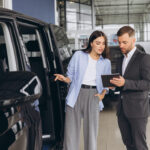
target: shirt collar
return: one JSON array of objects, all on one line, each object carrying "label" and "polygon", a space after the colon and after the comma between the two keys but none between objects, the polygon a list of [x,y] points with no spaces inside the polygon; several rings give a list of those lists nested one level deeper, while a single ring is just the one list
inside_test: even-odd
[{"label": "shirt collar", "polygon": [[[105,58],[101,54],[100,57],[99,57],[98,62],[99,60],[103,60]],[[88,54],[89,55],[89,54]],[[88,57],[89,57],[89,56]]]},{"label": "shirt collar", "polygon": [[132,56],[136,50],[136,47],[135,47],[129,52],[128,52],[127,56],[125,55],[123,55],[127,58],[128,57],[132,57]]},{"label": "shirt collar", "polygon": [[102,55],[101,54],[99,60],[103,60],[104,59]]}]

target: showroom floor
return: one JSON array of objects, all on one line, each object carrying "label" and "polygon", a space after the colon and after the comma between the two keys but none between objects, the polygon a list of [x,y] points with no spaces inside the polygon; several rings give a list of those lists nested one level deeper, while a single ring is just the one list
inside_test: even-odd
[{"label": "showroom floor", "polygon": [[[109,107],[100,113],[99,131],[98,142],[98,150],[126,150],[125,146],[123,145],[120,133],[117,122],[116,111],[115,107]],[[150,116],[149,119],[147,129],[147,138],[148,146],[150,149]],[[81,131],[81,139],[80,150],[84,150],[83,138],[83,134]]]}]

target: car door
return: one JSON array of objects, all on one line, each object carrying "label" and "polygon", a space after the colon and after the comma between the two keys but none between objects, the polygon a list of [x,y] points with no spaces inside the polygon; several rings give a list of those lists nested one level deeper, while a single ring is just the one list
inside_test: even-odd
[{"label": "car door", "polygon": [[[54,109],[57,109],[58,107],[56,106],[59,106],[59,108],[56,116],[60,116],[60,118],[56,120],[57,128],[57,141],[60,143],[58,147],[61,149],[63,142],[64,127],[65,113],[65,101],[68,89],[68,85],[66,83],[58,81],[56,82],[54,82],[54,78],[53,74],[56,73],[63,74],[65,75],[69,61],[71,57],[71,51],[69,47],[69,42],[66,33],[63,28],[60,27],[56,25],[48,24],[50,25],[45,26],[45,30],[47,35],[48,41],[50,48],[49,52],[52,53],[53,53],[53,60],[52,58],[54,65],[54,69],[51,74],[50,72],[51,85],[55,86],[55,88],[53,86],[52,97],[55,97],[54,93],[55,93],[54,89],[58,89],[58,94],[59,92],[58,98],[59,96],[59,100],[57,103],[55,100],[55,104]],[[49,62],[50,60],[50,59],[48,60]],[[48,63],[51,64],[50,62]]]},{"label": "car door", "polygon": [[39,100],[39,105],[42,122],[42,129],[43,135],[42,135],[44,143],[47,143],[55,145],[61,141],[62,140],[63,122],[63,113],[60,93],[59,92],[59,86],[55,81],[54,83],[54,78],[53,74],[56,73],[57,68],[55,64],[55,61],[54,56],[49,43],[47,34],[45,34],[46,30],[45,26],[36,26],[36,25],[19,22],[17,24],[19,32],[20,35],[23,42],[24,52],[24,54],[26,58],[26,63],[30,70],[36,73],[40,79],[43,88],[42,93],[43,93]]},{"label": "car door", "polygon": [[[72,53],[72,52],[69,46],[69,41],[65,31],[64,30],[64,29],[58,26],[51,24],[49,26],[49,30],[47,32],[49,36],[50,37],[51,37],[50,41],[51,45],[54,55],[56,61],[56,65],[57,69],[56,72],[61,74],[65,75],[67,71],[67,67],[71,57]],[[65,83],[57,81],[59,82],[60,93],[61,95],[61,99],[65,104],[66,94],[67,96],[68,85]]]},{"label": "car door", "polygon": [[[23,121],[19,110],[18,110],[16,105],[8,105],[13,101],[15,102],[16,99],[13,100],[14,95],[11,96],[13,97],[8,97],[10,96],[5,89],[6,89],[6,83],[3,87],[2,84],[2,80],[1,82],[1,94],[0,99],[1,97],[0,118],[1,125],[0,128],[0,149],[5,150],[10,149],[8,150],[13,150],[17,147],[19,149],[26,150],[27,148],[28,142],[27,137],[28,139],[28,128]],[[17,41],[15,37],[15,21],[13,18],[6,16],[2,16],[4,17],[0,17],[0,75],[1,73],[0,79],[2,79],[2,72],[6,72],[7,73],[17,71],[21,68],[21,61],[20,59],[16,59],[18,53],[18,48]],[[3,102],[3,99],[4,97],[8,99],[8,98],[11,99]]]}]

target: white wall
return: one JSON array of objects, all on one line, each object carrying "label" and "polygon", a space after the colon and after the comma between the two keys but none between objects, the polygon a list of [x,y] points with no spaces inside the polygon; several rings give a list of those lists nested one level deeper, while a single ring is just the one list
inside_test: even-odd
[{"label": "white wall", "polygon": [[4,0],[4,8],[12,9],[12,0]]},{"label": "white wall", "polygon": [[144,50],[145,48],[146,53],[150,54],[150,42],[136,42],[136,44],[141,44],[139,45],[143,46]]}]

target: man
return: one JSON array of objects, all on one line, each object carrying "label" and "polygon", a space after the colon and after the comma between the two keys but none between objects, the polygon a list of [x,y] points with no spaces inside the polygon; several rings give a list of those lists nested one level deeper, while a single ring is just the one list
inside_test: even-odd
[{"label": "man", "polygon": [[120,48],[124,56],[121,66],[119,70],[122,75],[118,78],[113,78],[110,82],[115,85],[120,89],[120,100],[117,109],[118,124],[120,129],[123,141],[126,146],[127,150],[148,150],[147,144],[146,141],[146,127],[148,119],[149,111],[149,104],[148,93],[150,90],[150,55],[148,55],[139,51],[135,46],[135,33],[134,29],[129,26],[125,26],[121,28],[120,28],[117,34]]}]

